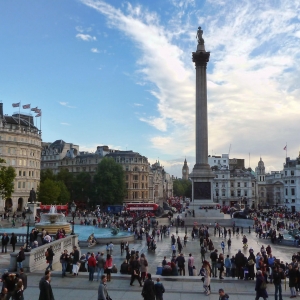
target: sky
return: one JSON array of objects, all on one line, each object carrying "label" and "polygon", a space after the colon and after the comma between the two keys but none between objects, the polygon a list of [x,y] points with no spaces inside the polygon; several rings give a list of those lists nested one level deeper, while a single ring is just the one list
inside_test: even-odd
[{"label": "sky", "polygon": [[[195,162],[195,70],[192,60],[192,54],[197,48],[196,34],[198,26],[203,27],[206,52],[210,50],[210,61],[207,66],[209,149],[209,155],[229,154],[230,158],[245,158],[245,167],[255,168],[261,156],[268,171],[282,170],[286,155],[292,158],[299,156],[300,72],[300,0],[260,1],[236,0],[161,0],[119,1],[81,0],[49,1],[16,0],[0,2],[0,99],[4,104],[4,113],[10,115],[18,110],[11,105],[18,102],[42,109],[41,129],[43,141],[50,142],[60,139],[80,146],[80,150],[95,152],[97,145],[108,145],[111,149],[132,150],[146,156],[152,164],[158,159],[170,175],[180,176],[185,157],[191,170]],[[283,150],[287,144],[287,152]]]}]

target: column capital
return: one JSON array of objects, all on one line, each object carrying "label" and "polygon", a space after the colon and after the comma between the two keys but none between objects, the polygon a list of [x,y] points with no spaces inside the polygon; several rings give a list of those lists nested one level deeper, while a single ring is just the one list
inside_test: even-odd
[{"label": "column capital", "polygon": [[207,62],[209,62],[210,52],[198,51],[192,53],[193,62],[194,62],[196,67],[198,66],[202,66],[206,67],[207,66]]}]

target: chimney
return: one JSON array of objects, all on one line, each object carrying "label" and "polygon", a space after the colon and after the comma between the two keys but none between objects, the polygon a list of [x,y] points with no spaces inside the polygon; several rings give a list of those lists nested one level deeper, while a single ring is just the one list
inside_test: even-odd
[{"label": "chimney", "polygon": [[3,104],[4,103],[0,102],[0,119],[3,119]]}]

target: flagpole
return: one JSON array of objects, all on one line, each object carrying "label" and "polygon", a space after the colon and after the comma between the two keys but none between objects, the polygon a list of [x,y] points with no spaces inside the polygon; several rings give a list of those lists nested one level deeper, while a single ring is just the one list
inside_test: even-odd
[{"label": "flagpole", "polygon": [[20,126],[20,112],[21,100],[19,103],[19,128]]},{"label": "flagpole", "polygon": [[[29,113],[29,132],[30,130],[30,111]],[[30,109],[31,106],[31,102],[29,107]]]}]

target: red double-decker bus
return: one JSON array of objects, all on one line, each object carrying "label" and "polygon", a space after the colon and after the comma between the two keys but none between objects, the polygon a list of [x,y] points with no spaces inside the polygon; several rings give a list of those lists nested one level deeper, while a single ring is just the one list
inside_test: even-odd
[{"label": "red double-decker bus", "polygon": [[[61,212],[65,214],[66,215],[68,215],[68,205],[56,205],[57,212]],[[50,211],[50,207],[53,205],[43,205],[41,204],[39,208],[41,212],[46,213]]]},{"label": "red double-decker bus", "polygon": [[126,203],[125,210],[128,211],[154,211],[158,210],[159,206],[158,204],[152,203]]}]

